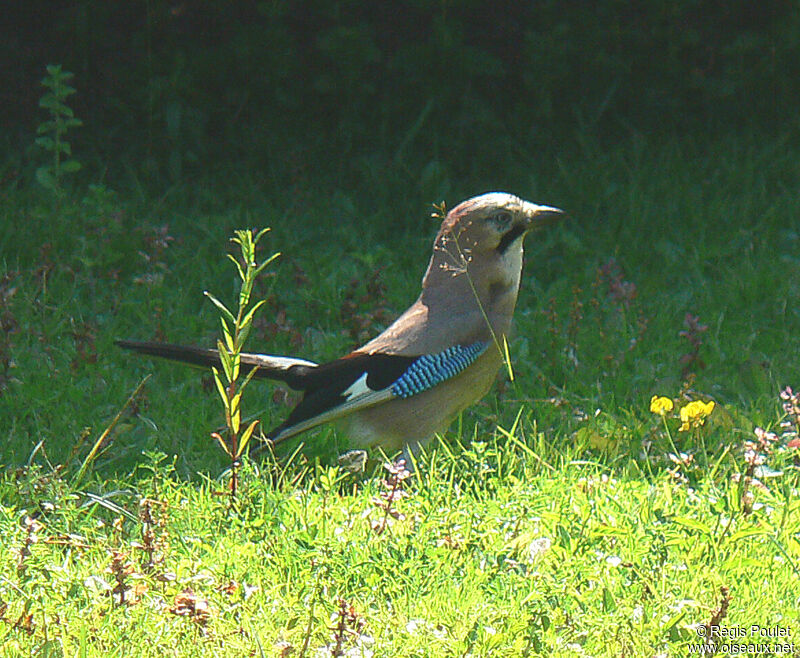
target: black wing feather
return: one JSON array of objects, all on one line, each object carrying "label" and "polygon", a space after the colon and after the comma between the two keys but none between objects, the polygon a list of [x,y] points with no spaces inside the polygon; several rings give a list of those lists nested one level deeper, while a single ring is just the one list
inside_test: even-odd
[{"label": "black wing feather", "polygon": [[366,384],[373,391],[382,390],[396,381],[418,357],[383,354],[368,354],[356,352],[343,358],[323,364],[305,372],[301,386],[306,393],[300,403],[294,408],[285,421],[268,433],[267,438],[273,438],[289,428],[337,407],[348,399],[343,393],[366,373]]}]

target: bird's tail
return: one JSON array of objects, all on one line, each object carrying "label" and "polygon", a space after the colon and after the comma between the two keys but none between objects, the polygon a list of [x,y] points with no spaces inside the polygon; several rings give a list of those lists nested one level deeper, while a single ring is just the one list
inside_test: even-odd
[{"label": "bird's tail", "polygon": [[[308,368],[314,368],[318,365],[305,359],[249,353],[241,353],[240,358],[241,369],[245,375],[255,368],[254,377],[284,381],[294,389]],[[114,343],[121,348],[134,351],[138,353],[202,367],[221,366],[218,350],[205,348],[156,342],[119,340]]]}]

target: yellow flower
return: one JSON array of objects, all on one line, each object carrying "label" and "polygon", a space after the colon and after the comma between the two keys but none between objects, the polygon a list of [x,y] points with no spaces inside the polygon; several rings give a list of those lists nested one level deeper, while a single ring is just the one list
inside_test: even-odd
[{"label": "yellow flower", "polygon": [[660,397],[655,395],[651,398],[650,405],[650,412],[663,416],[672,411],[674,407],[673,401],[669,398],[665,397]]},{"label": "yellow flower", "polygon": [[706,403],[700,400],[690,402],[680,409],[680,416],[682,423],[678,431],[685,431],[693,427],[698,427],[704,424],[705,420],[712,412],[715,406],[715,402],[713,400]]}]

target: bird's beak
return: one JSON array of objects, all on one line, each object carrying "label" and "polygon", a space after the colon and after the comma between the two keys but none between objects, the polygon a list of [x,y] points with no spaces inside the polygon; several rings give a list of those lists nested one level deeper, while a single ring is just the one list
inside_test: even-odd
[{"label": "bird's beak", "polygon": [[547,227],[559,221],[563,220],[566,216],[565,212],[557,208],[525,202],[525,204],[526,230],[536,230]]}]

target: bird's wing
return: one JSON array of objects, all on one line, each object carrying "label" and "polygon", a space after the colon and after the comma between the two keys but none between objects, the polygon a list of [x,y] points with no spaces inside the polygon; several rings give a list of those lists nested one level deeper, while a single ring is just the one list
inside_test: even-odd
[{"label": "bird's wing", "polygon": [[[241,368],[245,374],[256,367],[255,378],[275,379],[286,382],[289,386],[298,390],[306,390],[298,384],[307,370],[316,368],[317,364],[303,359],[250,353],[241,353],[240,358]],[[116,340],[115,345],[135,352],[201,367],[221,366],[218,350],[165,343],[122,340]]]},{"label": "bird's wing", "polygon": [[438,353],[419,356],[405,356],[380,353],[369,354],[356,352],[343,358],[308,370],[303,385],[305,396],[284,422],[267,434],[267,438],[276,443],[309,429],[365,408],[397,398],[408,398],[430,389],[460,373],[486,351],[488,343],[480,341],[466,346],[454,345]]}]

